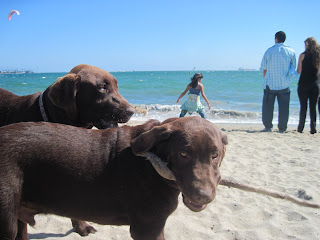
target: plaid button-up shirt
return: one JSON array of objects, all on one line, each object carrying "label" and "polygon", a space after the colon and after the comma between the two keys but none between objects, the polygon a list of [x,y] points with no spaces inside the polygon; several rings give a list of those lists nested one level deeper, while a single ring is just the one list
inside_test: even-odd
[{"label": "plaid button-up shirt", "polygon": [[294,50],[290,48],[282,43],[277,43],[266,51],[263,57],[260,70],[266,70],[266,74],[264,78],[263,84],[263,88],[266,89],[267,84],[271,90],[280,90],[288,88],[290,86],[291,78],[291,74],[295,74],[296,62],[296,58]]}]

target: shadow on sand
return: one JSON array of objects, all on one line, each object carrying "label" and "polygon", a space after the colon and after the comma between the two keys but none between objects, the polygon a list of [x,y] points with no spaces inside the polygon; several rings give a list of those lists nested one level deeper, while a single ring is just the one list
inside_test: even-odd
[{"label": "shadow on sand", "polygon": [[38,239],[55,238],[60,238],[65,237],[69,235],[75,231],[72,229],[70,230],[64,234],[60,234],[48,233],[42,233],[32,234],[28,234],[29,239]]}]

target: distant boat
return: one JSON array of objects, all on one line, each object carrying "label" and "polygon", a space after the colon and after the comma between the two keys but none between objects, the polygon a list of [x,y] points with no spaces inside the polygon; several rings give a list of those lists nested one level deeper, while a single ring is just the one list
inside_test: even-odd
[{"label": "distant boat", "polygon": [[242,68],[237,69],[240,71],[258,71],[255,69],[250,69]]}]

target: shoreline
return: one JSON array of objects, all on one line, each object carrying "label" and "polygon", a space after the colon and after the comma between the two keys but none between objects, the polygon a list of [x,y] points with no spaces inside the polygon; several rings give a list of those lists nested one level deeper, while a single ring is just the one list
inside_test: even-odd
[{"label": "shoreline", "polygon": [[[216,122],[211,119],[207,119],[210,121],[220,128],[221,130],[222,128],[229,129],[235,129],[239,128],[241,130],[246,130],[244,129],[259,131],[263,131],[264,127],[262,123],[246,123],[240,122],[236,123],[230,122],[231,123],[225,122]],[[123,124],[119,124],[119,126],[127,125],[131,126],[143,124],[150,119],[140,120],[135,119]],[[292,132],[297,131],[298,124],[288,124],[287,131],[285,132]],[[303,133],[309,133],[310,131],[309,123],[307,120],[305,126]],[[277,123],[274,123],[273,133],[278,132]],[[162,119],[158,121],[162,122]]]}]

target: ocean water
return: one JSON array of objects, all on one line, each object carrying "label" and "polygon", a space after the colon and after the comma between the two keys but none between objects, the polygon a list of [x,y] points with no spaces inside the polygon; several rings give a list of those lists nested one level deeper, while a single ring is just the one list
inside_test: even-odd
[{"label": "ocean water", "polygon": [[[201,101],[205,108],[205,112],[209,120],[215,123],[245,123],[262,124],[261,119],[261,114],[263,91],[262,86],[263,76],[261,71],[201,71],[204,76],[202,82],[205,88],[205,93],[211,105],[210,112],[205,101],[201,96]],[[180,107],[187,98],[187,94],[181,99],[179,105],[176,104],[176,100],[185,89],[191,78],[195,72],[181,71],[140,71],[136,72],[110,72],[117,78],[120,94],[124,97],[132,104],[142,108],[148,108],[148,115],[135,114],[132,119],[142,121],[153,118],[161,120],[171,117],[177,117],[180,113]],[[18,95],[25,95],[45,90],[50,85],[60,77],[64,76],[67,73],[29,73],[27,74],[0,74],[0,87],[13,92]],[[299,101],[297,95],[297,86],[298,78],[292,78],[291,89],[290,112],[289,125],[297,125],[299,116]],[[276,127],[278,115],[277,103],[275,103],[274,120],[275,127]],[[196,112],[191,115],[198,115]]]}]

